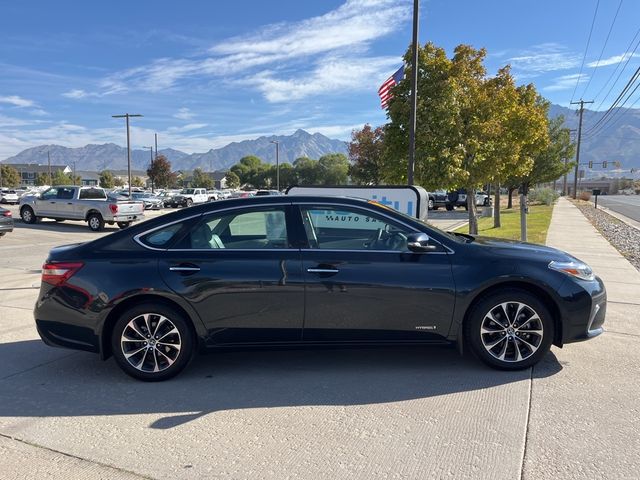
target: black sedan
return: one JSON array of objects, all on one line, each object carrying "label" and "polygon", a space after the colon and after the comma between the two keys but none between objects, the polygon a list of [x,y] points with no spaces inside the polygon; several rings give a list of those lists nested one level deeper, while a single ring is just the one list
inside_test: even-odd
[{"label": "black sedan", "polygon": [[243,346],[428,344],[454,342],[490,366],[509,370],[526,368],[538,362],[554,344],[558,346],[600,335],[605,316],[606,296],[604,285],[585,264],[563,252],[543,246],[442,232],[416,219],[374,203],[341,197],[266,196],[203,204],[159,217],[91,242],[53,248],[43,268],[41,289],[34,312],[39,333],[46,344],[97,352],[105,359],[113,355],[123,371],[141,380],[165,380],[181,371],[197,351]]},{"label": "black sedan", "polygon": [[14,227],[14,222],[12,217],[12,213],[10,210],[0,207],[0,237],[4,236],[7,232],[12,232]]}]

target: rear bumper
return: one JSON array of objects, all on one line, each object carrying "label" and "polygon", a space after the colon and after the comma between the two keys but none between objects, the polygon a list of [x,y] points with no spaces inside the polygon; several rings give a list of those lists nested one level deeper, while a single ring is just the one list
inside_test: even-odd
[{"label": "rear bumper", "polygon": [[13,222],[1,222],[0,225],[0,231],[1,233],[12,232],[14,227],[14,226]]},{"label": "rear bumper", "polygon": [[38,333],[44,343],[50,346],[88,351],[95,353],[99,353],[99,339],[90,328],[82,327],[50,321],[36,319],[36,324]]},{"label": "rear bumper", "polygon": [[132,214],[130,215],[120,215],[114,216],[113,221],[116,222],[129,222],[141,220],[145,217],[144,216],[143,214]]}]

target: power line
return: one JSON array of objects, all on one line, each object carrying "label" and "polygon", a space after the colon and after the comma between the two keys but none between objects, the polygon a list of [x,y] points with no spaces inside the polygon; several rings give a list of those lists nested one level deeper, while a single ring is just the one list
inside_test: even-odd
[{"label": "power line", "polygon": [[[629,94],[625,100],[609,118],[599,129],[598,131],[592,131],[590,136],[595,136],[609,129],[619,121],[623,114],[622,111],[624,106],[630,99],[640,86],[639,82],[635,87]],[[639,96],[628,109],[631,109],[640,100]],[[640,68],[637,70],[640,71]]]},{"label": "power line", "polygon": [[588,50],[589,48],[591,38],[599,6],[600,0],[597,0],[596,6],[593,17],[591,26],[588,37],[586,46],[581,65],[578,77],[577,78],[576,85],[574,88],[570,102],[571,104],[575,96],[576,91],[579,84]]},{"label": "power line", "polygon": [[[607,80],[595,96],[594,99],[597,99],[607,86],[613,77],[617,72],[620,66],[626,58],[625,66],[616,79],[616,83],[632,57],[634,56],[635,52],[640,44],[640,39],[633,51],[630,53],[631,48],[636,39],[640,33],[640,27],[635,34],[621,58],[621,61],[616,64],[616,67]],[[600,106],[608,96],[608,95],[613,88],[612,86],[609,92],[603,101]]]},{"label": "power line", "polygon": [[596,73],[603,55],[614,26],[623,2],[623,0],[620,0],[619,4],[608,32],[600,54],[596,63],[593,73],[589,78],[588,82],[583,92],[582,97],[584,97],[592,81],[592,79],[595,74]]},{"label": "power line", "polygon": [[[603,122],[613,114],[615,114],[614,110],[618,105],[621,100],[634,83],[640,76],[640,67],[638,67],[625,86],[616,99],[605,113],[589,130],[586,134],[589,135],[593,134]],[[629,97],[628,96],[623,104],[627,102]]]}]

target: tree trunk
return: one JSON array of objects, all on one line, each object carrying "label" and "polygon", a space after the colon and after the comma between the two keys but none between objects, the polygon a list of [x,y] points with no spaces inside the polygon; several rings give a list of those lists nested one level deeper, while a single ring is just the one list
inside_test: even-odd
[{"label": "tree trunk", "polygon": [[495,184],[494,203],[494,228],[501,228],[500,205],[500,184],[499,182]]},{"label": "tree trunk", "polygon": [[512,199],[513,192],[517,189],[513,187],[509,187],[508,190],[508,202],[507,209],[511,209],[513,208]]},{"label": "tree trunk", "polygon": [[467,201],[469,224],[469,234],[473,235],[478,234],[478,223],[476,211],[475,198],[475,188],[467,187]]}]

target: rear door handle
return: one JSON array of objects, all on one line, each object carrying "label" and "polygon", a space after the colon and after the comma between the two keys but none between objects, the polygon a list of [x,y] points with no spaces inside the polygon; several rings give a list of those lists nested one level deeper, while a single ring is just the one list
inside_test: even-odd
[{"label": "rear door handle", "polygon": [[309,273],[316,273],[323,274],[321,273],[328,274],[334,274],[339,273],[339,270],[334,268],[308,268],[307,271]]},{"label": "rear door handle", "polygon": [[171,271],[182,272],[192,272],[190,273],[201,271],[200,267],[193,265],[176,265],[178,266],[173,266],[169,267],[170,272]]}]

